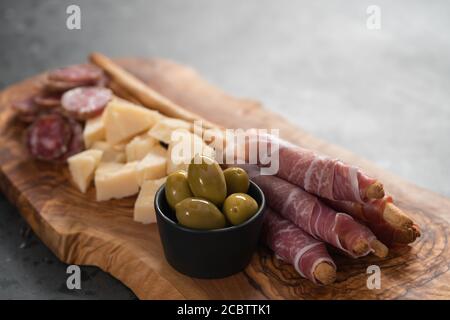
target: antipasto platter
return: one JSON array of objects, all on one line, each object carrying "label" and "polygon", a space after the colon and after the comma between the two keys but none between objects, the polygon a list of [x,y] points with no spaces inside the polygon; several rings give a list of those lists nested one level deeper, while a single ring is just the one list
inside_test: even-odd
[{"label": "antipasto platter", "polygon": [[[403,298],[448,298],[450,294],[448,269],[450,253],[447,241],[450,219],[450,200],[414,186],[337,147],[316,139],[253,101],[231,97],[202,80],[192,69],[164,60],[132,59],[113,61],[100,54],[92,54],[90,64],[75,65],[47,72],[6,89],[0,94],[0,186],[11,202],[15,204],[36,233],[61,260],[67,263],[95,265],[110,273],[129,287],[141,298],[282,299]],[[277,152],[279,168],[276,175],[264,175],[260,169],[265,167],[263,158],[250,165],[222,165],[216,143],[224,128],[279,128],[280,138],[253,132],[244,143],[246,152],[255,144],[266,143],[273,154]],[[171,156],[178,146],[172,138],[175,131],[191,139],[190,145],[202,151],[180,163]],[[379,285],[370,284],[373,270],[380,270]],[[199,135],[193,123],[201,121]],[[210,129],[219,134],[205,137]],[[192,162],[195,155],[200,162]]]}]

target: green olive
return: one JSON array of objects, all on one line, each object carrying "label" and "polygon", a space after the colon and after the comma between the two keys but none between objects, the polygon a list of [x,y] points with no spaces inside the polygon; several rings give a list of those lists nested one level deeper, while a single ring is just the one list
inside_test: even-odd
[{"label": "green olive", "polygon": [[228,195],[235,193],[247,193],[249,186],[249,178],[247,173],[244,169],[237,167],[230,167],[223,171],[225,177]]},{"label": "green olive", "polygon": [[189,186],[187,176],[187,172],[182,170],[178,170],[170,174],[167,178],[165,189],[165,195],[168,203],[171,208],[175,210],[175,205],[179,202],[185,199],[193,196]]},{"label": "green olive", "polygon": [[224,228],[226,225],[226,220],[224,216],[214,204],[209,201],[199,198],[186,198],[180,202],[175,206],[176,210],[176,216],[179,223],[183,226],[194,229],[206,230]]},{"label": "green olive", "polygon": [[188,180],[190,188],[195,197],[200,197],[210,201],[217,206],[221,206],[227,195],[226,182],[223,172],[219,165],[215,160],[203,155],[196,155],[192,160],[188,168]]},{"label": "green olive", "polygon": [[227,197],[223,205],[222,212],[227,218],[230,223],[234,225],[238,225],[244,222],[254,215],[258,210],[258,205],[256,201],[249,195],[244,193],[235,193]]}]

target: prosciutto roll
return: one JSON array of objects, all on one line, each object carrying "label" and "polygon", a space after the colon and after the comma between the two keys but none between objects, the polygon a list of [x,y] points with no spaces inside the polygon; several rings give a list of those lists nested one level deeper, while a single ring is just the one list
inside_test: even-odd
[{"label": "prosciutto roll", "polygon": [[263,228],[263,240],[274,252],[282,260],[293,265],[296,270],[301,276],[309,279],[315,283],[330,284],[335,281],[336,275],[336,267],[333,260],[328,253],[324,243],[313,238],[308,234],[270,209],[266,209]]},{"label": "prosciutto roll", "polygon": [[[364,173],[358,168],[344,163],[339,160],[320,155],[311,150],[305,149],[270,135],[259,135],[253,134],[248,139],[245,148],[245,155],[248,161],[248,150],[256,150],[264,145],[269,150],[270,158],[277,150],[279,154],[279,169],[277,175],[282,178],[300,187],[309,192],[324,198],[332,200],[338,200],[362,203],[374,198],[378,199],[384,197],[384,190],[382,184],[375,179],[370,177]],[[267,164],[268,159],[264,159],[260,156],[258,160],[260,165]]]},{"label": "prosciutto roll", "polygon": [[[334,246],[350,256],[354,258],[364,256],[372,252],[380,256],[387,256],[387,248],[379,242],[369,228],[358,222],[349,215],[344,213],[337,212],[326,205],[317,197],[290,183],[276,176],[265,176],[259,174],[259,170],[257,166],[242,166],[253,180],[263,191],[266,197],[267,204],[273,209],[287,219],[317,239],[322,240]],[[380,252],[380,245],[383,247]]]},{"label": "prosciutto roll", "polygon": [[420,236],[420,231],[418,226],[400,209],[393,204],[392,197],[387,196],[382,199],[375,199],[363,204],[345,201],[339,201],[323,200],[334,209],[345,212],[362,221],[371,229],[378,239],[388,246],[409,244]]}]

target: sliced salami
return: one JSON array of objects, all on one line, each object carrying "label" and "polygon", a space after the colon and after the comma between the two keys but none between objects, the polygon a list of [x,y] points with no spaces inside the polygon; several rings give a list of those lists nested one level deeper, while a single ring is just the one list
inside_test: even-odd
[{"label": "sliced salami", "polygon": [[101,114],[106,105],[112,99],[112,92],[110,89],[99,87],[80,87],[67,91],[62,97],[61,103],[64,110],[71,116],[80,120],[85,120]]},{"label": "sliced salami", "polygon": [[39,111],[39,107],[35,104],[33,96],[29,98],[20,101],[14,102],[12,106],[16,111],[18,115],[18,119],[24,122],[29,123],[33,122],[35,120],[37,116]]},{"label": "sliced salami", "polygon": [[46,92],[55,93],[62,93],[69,90],[77,87],[91,85],[95,83],[96,82],[91,81],[83,82],[72,82],[66,81],[48,80],[45,84],[44,88]]},{"label": "sliced salami", "polygon": [[56,113],[49,113],[51,114],[40,115],[29,128],[27,134],[27,143],[30,153],[35,157],[42,160],[51,161],[57,159],[67,152],[69,143],[72,135],[72,131],[68,121],[62,116]]},{"label": "sliced salami", "polygon": [[57,94],[47,94],[43,93],[38,95],[34,97],[34,101],[37,106],[44,108],[52,108],[59,107],[61,103],[61,95]]},{"label": "sliced salami", "polygon": [[48,79],[50,80],[66,82],[76,82],[80,83],[90,82],[94,82],[100,79],[103,73],[103,71],[97,67],[93,65],[87,64],[81,64],[79,65],[73,65],[51,71],[48,75]]},{"label": "sliced salami", "polygon": [[95,82],[95,86],[102,87],[108,87],[110,82],[110,79],[104,72],[101,77]]},{"label": "sliced salami", "polygon": [[65,161],[70,157],[84,150],[83,129],[80,123],[75,120],[71,119],[68,119],[71,130],[71,138],[69,143],[68,146],[67,152],[62,155],[58,160],[63,161]]}]

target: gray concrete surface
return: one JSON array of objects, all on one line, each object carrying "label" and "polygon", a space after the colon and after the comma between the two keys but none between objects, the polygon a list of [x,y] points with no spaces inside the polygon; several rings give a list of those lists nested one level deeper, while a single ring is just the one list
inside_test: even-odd
[{"label": "gray concrete surface", "polygon": [[[0,88],[37,73],[58,66],[83,61],[90,51],[97,50],[112,56],[156,56],[165,57],[191,65],[213,83],[238,96],[258,98],[269,108],[284,115],[313,134],[344,147],[417,184],[450,197],[450,77],[449,1],[378,1],[355,0],[327,1],[222,1],[206,0],[182,1],[17,1],[1,0],[0,5]],[[23,223],[17,211],[0,194],[0,298],[133,298],[129,290],[96,268],[83,268],[83,289],[73,295],[63,288],[66,279],[65,268],[38,239],[32,238],[31,244],[21,249],[20,229]],[[68,31],[65,26],[66,8],[70,4],[79,4],[82,12],[82,29]],[[381,9],[381,30],[369,30],[366,26],[366,7],[376,3]]]}]

